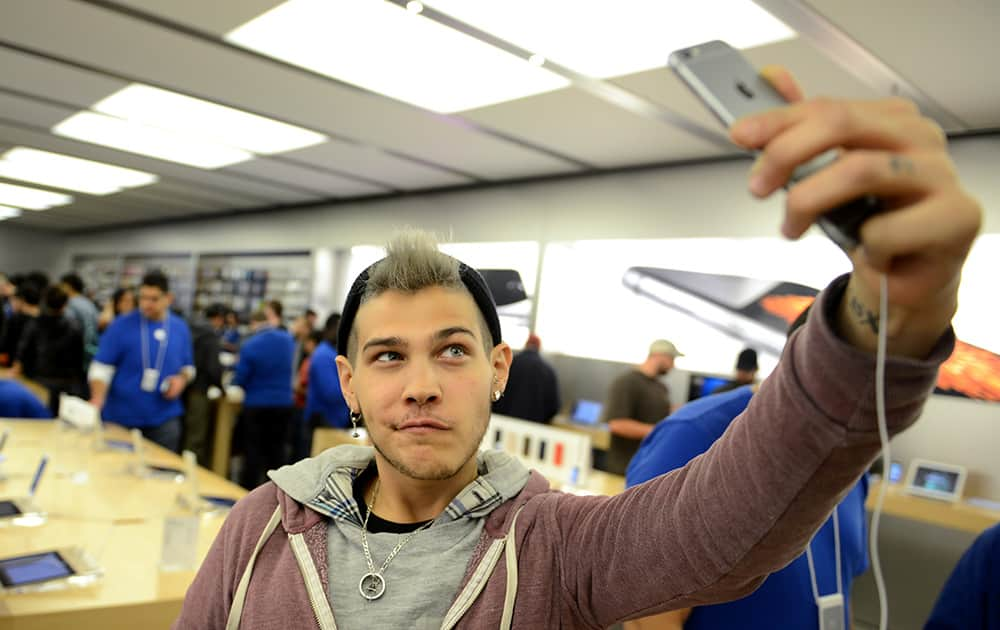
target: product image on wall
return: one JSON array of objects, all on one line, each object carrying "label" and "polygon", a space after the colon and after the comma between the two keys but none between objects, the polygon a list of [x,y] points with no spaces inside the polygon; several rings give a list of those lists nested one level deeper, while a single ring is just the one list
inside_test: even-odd
[{"label": "product image on wall", "polygon": [[738,340],[749,346],[779,355],[784,345],[788,323],[787,315],[792,313],[792,320],[813,300],[818,291],[812,287],[790,282],[770,281],[738,276],[704,273],[672,269],[644,267],[632,267],[627,270],[621,281],[626,287],[665,306],[687,314]]}]

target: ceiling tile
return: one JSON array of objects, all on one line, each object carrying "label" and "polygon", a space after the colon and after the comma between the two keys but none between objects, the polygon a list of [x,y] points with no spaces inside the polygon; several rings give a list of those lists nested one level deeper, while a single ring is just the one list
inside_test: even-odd
[{"label": "ceiling tile", "polygon": [[813,0],[809,3],[823,15],[939,104],[974,128],[1000,128],[1000,73],[996,70],[997,50],[997,28],[1000,24],[1000,3],[995,0],[956,0],[945,3],[935,0],[907,0],[904,8],[897,2],[869,2],[861,0]]},{"label": "ceiling tile", "polygon": [[464,113],[467,117],[515,136],[527,138],[559,152],[600,167],[614,167],[724,155],[726,151],[660,121],[634,114],[575,88],[571,88],[480,109]]}]

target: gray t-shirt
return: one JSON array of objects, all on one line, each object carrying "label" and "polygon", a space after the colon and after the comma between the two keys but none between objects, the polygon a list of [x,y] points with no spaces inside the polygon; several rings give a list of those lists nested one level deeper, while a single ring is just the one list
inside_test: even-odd
[{"label": "gray t-shirt", "polygon": [[[411,628],[415,630],[435,630],[439,628],[458,591],[485,524],[485,518],[463,519],[438,523],[416,533],[398,553],[383,574],[386,585],[384,594],[378,600],[368,601],[359,592],[359,581],[369,571],[362,546],[360,526],[341,520],[330,520],[328,527],[328,541],[329,595],[338,630],[369,630],[375,628]],[[374,565],[377,571],[394,547],[406,534],[381,533],[367,535]]]},{"label": "gray t-shirt", "polygon": [[[632,369],[616,378],[611,384],[604,406],[603,421],[619,418],[631,418],[647,424],[656,424],[670,414],[670,400],[668,387],[658,379],[652,378],[637,370]],[[609,472],[623,475],[629,463],[642,441],[610,434],[610,445],[605,466]]]}]

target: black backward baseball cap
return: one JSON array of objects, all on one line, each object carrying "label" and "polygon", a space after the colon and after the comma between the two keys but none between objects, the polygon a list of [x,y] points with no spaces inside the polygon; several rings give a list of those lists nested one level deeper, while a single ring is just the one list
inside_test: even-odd
[{"label": "black backward baseball cap", "polygon": [[[494,346],[498,345],[502,340],[500,324],[494,299],[483,277],[478,271],[458,260],[459,274],[462,282],[469,291],[486,322]],[[346,356],[349,337],[357,312],[360,307],[362,298],[366,290],[369,277],[371,270],[381,262],[381,260],[367,267],[355,280],[349,292],[344,305],[337,335],[337,348],[339,354]]]}]

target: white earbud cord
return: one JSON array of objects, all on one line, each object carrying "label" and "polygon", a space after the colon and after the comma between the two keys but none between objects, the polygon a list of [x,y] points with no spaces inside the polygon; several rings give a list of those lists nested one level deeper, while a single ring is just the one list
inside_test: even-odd
[{"label": "white earbud cord", "polygon": [[883,477],[873,513],[869,542],[871,561],[878,594],[880,614],[879,630],[888,630],[888,603],[885,585],[878,549],[878,537],[880,518],[889,481],[889,472],[891,468],[890,442],[888,434],[885,407],[885,370],[888,318],[888,289],[886,276],[883,272],[880,279],[879,322],[876,365],[876,401],[878,425],[882,451]]}]

